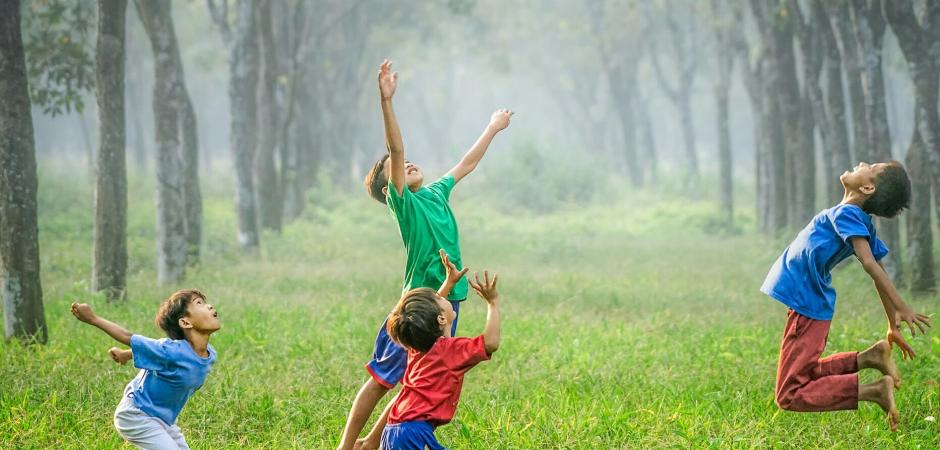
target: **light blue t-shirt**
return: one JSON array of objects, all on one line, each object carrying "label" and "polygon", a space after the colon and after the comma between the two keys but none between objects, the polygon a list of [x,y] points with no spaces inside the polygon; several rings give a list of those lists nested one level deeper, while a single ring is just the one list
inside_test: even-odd
[{"label": "light blue t-shirt", "polygon": [[855,252],[849,239],[853,237],[863,237],[868,239],[874,258],[880,261],[888,252],[888,247],[877,237],[871,217],[856,205],[840,204],[820,212],[797,236],[771,268],[761,288],[762,292],[778,300],[798,313],[816,320],[832,320],[837,295],[831,284],[831,269]]},{"label": "light blue t-shirt", "polygon": [[168,425],[174,425],[178,415],[190,396],[202,386],[216,358],[216,353],[212,346],[208,346],[208,357],[200,357],[187,340],[173,340],[166,338],[157,340],[138,335],[132,335],[130,345],[133,355],[134,367],[141,369],[138,374],[131,382],[131,396],[139,409],[147,414],[160,419]]}]

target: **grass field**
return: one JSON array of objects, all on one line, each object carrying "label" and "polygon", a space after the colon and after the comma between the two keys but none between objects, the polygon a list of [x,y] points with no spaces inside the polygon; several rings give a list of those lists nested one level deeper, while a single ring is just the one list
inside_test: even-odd
[{"label": "grass field", "polygon": [[[940,333],[914,339],[917,360],[900,362],[904,384],[897,398],[903,421],[899,432],[891,434],[878,407],[864,403],[858,412],[799,414],[779,411],[772,400],[776,358],[786,312],[783,306],[757,292],[764,275],[786,242],[750,234],[712,233],[713,204],[643,193],[561,208],[547,215],[498,212],[477,191],[479,184],[456,188],[452,203],[460,225],[464,261],[472,268],[499,271],[503,298],[503,341],[493,359],[468,373],[456,419],[436,433],[443,444],[456,449],[748,448],[939,448],[940,437],[938,385]],[[328,448],[335,446],[353,396],[367,375],[362,366],[370,355],[375,332],[398,297],[404,254],[394,223],[386,211],[359,191],[318,190],[304,216],[278,235],[265,235],[262,256],[242,257],[237,249],[230,183],[206,179],[204,259],[180,286],[155,286],[154,199],[150,181],[132,181],[129,226],[130,266],[128,302],[111,304],[88,293],[93,229],[92,186],[86,178],[55,171],[42,174],[40,193],[41,262],[50,344],[25,348],[16,343],[0,343],[0,448],[126,448],[110,423],[123,387],[136,373],[131,367],[114,365],[105,352],[115,343],[100,331],[75,321],[66,308],[74,300],[91,301],[100,314],[147,336],[162,337],[152,320],[158,303],[177,287],[199,287],[219,311],[224,327],[211,339],[220,356],[207,382],[183,410],[179,423],[193,448]],[[874,289],[856,262],[839,269],[834,279],[840,298],[830,338],[829,351],[860,350],[881,337],[886,327]],[[458,335],[480,333],[485,313],[482,300],[472,296],[461,311]],[[939,297],[905,298],[919,311],[936,312]],[[748,213],[741,213],[742,229],[752,229]]]}]

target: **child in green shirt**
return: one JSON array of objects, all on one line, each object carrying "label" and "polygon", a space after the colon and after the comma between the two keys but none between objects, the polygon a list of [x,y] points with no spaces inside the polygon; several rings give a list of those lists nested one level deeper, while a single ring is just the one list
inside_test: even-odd
[{"label": "child in green shirt", "polygon": [[[391,72],[391,63],[386,59],[380,68],[378,77],[388,153],[378,160],[366,178],[365,185],[370,195],[378,201],[387,204],[396,219],[406,252],[405,274],[402,288],[403,292],[422,287],[438,288],[447,277],[440,259],[444,253],[458,269],[462,267],[457,224],[449,205],[450,194],[455,184],[476,168],[496,134],[508,126],[513,112],[506,109],[500,109],[493,113],[485,130],[458,164],[442,177],[427,186],[423,185],[424,177],[421,168],[405,159],[402,138],[392,106],[392,100],[397,84],[397,72]],[[378,448],[384,420],[379,420],[366,439],[355,441],[379,400],[401,380],[407,364],[407,351],[390,339],[384,322],[377,335],[373,357],[366,367],[371,376],[359,391],[353,404],[338,449],[363,448]],[[448,298],[457,315],[460,302],[466,299],[468,287],[466,279],[461,279],[453,288]],[[452,334],[456,329],[457,319],[452,324]]]}]

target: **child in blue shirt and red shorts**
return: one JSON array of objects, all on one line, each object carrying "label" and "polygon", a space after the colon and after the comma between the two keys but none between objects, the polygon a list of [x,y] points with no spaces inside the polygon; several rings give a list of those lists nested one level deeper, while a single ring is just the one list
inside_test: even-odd
[{"label": "child in blue shirt and red shorts", "polygon": [[428,288],[413,289],[403,296],[390,315],[387,324],[388,336],[408,350],[408,365],[402,381],[402,389],[393,401],[381,439],[381,450],[434,450],[445,449],[434,437],[434,429],[451,421],[455,414],[465,373],[480,362],[487,360],[498,349],[500,337],[499,296],[497,289],[497,275],[490,279],[488,272],[484,272],[482,282],[478,274],[469,284],[487,304],[487,318],[483,333],[475,337],[452,337],[451,324],[457,316],[445,299],[451,288],[467,270],[459,271],[449,262],[446,255],[442,255],[444,265],[447,269],[447,279],[437,292]]},{"label": "child in blue shirt and red shorts", "polygon": [[[900,418],[894,400],[894,389],[900,387],[900,376],[891,354],[892,344],[900,347],[903,357],[914,358],[914,352],[899,330],[899,322],[907,322],[913,337],[916,326],[922,333],[931,325],[928,317],[914,312],[904,303],[880,262],[889,251],[878,237],[870,215],[891,218],[909,205],[911,187],[908,176],[900,162],[870,164],[862,163],[839,176],[845,191],[842,202],[817,214],[786,249],[772,267],[760,290],[789,307],[788,318],[781,345],[776,384],[776,402],[780,408],[792,411],[811,412],[856,409],[859,401],[876,402],[887,414],[890,430],[896,431]],[[839,353],[820,359],[825,347],[835,306],[836,293],[831,284],[831,269],[853,254],[873,280],[888,321],[887,337],[863,351]],[[869,384],[859,385],[858,371],[867,368],[878,369],[883,375],[882,379]]]},{"label": "child in blue shirt and red shorts", "polygon": [[203,385],[216,359],[216,352],[208,342],[210,335],[221,328],[217,311],[207,302],[203,294],[193,288],[175,292],[161,306],[156,317],[156,324],[165,331],[169,338],[156,340],[132,333],[123,327],[96,315],[88,304],[72,303],[71,312],[78,320],[97,327],[119,342],[129,346],[129,351],[112,347],[109,352],[114,361],[123,364],[132,359],[135,367],[140,369],[136,377],[125,387],[123,395],[114,415],[114,426],[122,437],[130,443],[144,450],[190,449],[175,420],[192,394]]}]

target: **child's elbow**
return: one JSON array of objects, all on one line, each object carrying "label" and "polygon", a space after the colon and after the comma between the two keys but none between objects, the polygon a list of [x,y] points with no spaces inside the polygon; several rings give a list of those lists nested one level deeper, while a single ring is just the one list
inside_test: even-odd
[{"label": "child's elbow", "polygon": [[488,354],[492,354],[496,352],[498,350],[499,346],[499,342],[497,341],[495,342],[487,342],[484,344],[485,350]]}]

